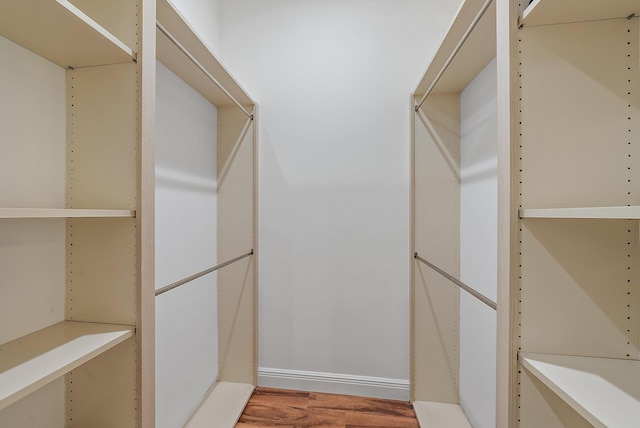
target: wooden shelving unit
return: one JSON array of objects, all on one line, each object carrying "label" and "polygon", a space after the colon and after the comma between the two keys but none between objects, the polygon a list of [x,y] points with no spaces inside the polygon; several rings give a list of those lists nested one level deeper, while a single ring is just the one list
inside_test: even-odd
[{"label": "wooden shelving unit", "polygon": [[148,293],[153,293],[153,276],[148,274],[148,223],[153,218],[144,191],[148,168],[153,166],[153,156],[149,157],[148,133],[143,125],[143,112],[148,104],[141,94],[156,83],[141,76],[147,75],[140,47],[150,41],[144,23],[150,1],[115,0],[107,3],[59,0],[0,1],[0,62],[4,63],[0,79],[2,126],[3,155],[0,161],[0,179],[5,185],[0,193],[0,227],[2,236],[0,265],[5,281],[0,299],[0,426],[115,426],[122,427],[153,426],[153,397],[147,394],[150,384],[144,368],[153,364],[153,329],[144,331],[150,318]]},{"label": "wooden shelving unit", "polygon": [[57,378],[133,336],[135,328],[128,326],[66,321],[0,346],[0,410]]},{"label": "wooden shelving unit", "polygon": [[517,358],[511,382],[511,425],[522,427],[635,427],[640,419],[640,296],[640,255],[638,244],[640,209],[640,183],[637,178],[639,149],[637,134],[640,112],[638,45],[640,2],[635,0],[581,1],[537,0],[510,12],[512,101],[511,179],[514,184],[512,207],[519,217],[514,223],[510,252],[514,258],[511,276],[511,355]]},{"label": "wooden shelving unit", "polygon": [[602,358],[538,354],[520,354],[521,365],[552,390],[577,412],[595,427],[610,427],[631,428],[637,426],[640,416],[640,361]]},{"label": "wooden shelving unit", "polygon": [[[463,149],[462,125],[463,93],[480,75],[488,80],[493,69],[489,66],[496,58],[496,3],[482,0],[465,0],[462,4],[439,48],[412,95],[412,232],[411,255],[416,253],[453,277],[460,278],[463,264],[461,256],[462,238],[462,218],[461,209],[462,191],[461,153]],[[464,311],[474,317],[481,313],[482,321],[491,325],[492,309],[483,307],[479,301],[470,302],[454,283],[412,258],[411,263],[411,399],[421,427],[470,427],[471,423],[461,405],[462,365],[467,363],[461,349],[462,325],[467,326],[462,319],[461,305],[473,305],[473,311]],[[477,399],[473,404],[475,410],[483,406],[491,408],[482,410],[483,418],[495,412],[495,397],[480,403]],[[486,375],[492,383],[495,362],[486,367],[484,360],[480,376]],[[495,327],[491,327],[486,339],[487,344],[495,340]],[[486,151],[485,140],[479,139],[475,143]],[[496,124],[489,124],[489,135],[495,132]],[[482,104],[486,111],[491,111],[491,105]],[[492,424],[486,421],[476,423]]]},{"label": "wooden shelving unit", "polygon": [[[217,263],[222,263],[257,249],[257,105],[217,58],[169,0],[157,0],[157,61],[210,102],[217,109],[217,181],[216,185],[218,233],[217,238]],[[218,426],[232,428],[240,416],[257,383],[257,253],[216,271],[217,285],[218,373],[217,380],[185,426],[190,427]],[[171,299],[170,292],[157,298]],[[180,368],[173,368],[179,374]],[[157,284],[158,288],[167,284]]]}]

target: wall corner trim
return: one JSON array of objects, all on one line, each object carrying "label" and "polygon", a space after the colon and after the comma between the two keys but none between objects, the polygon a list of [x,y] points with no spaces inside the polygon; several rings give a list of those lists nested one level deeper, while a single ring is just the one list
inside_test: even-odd
[{"label": "wall corner trim", "polygon": [[364,396],[379,398],[409,401],[409,381],[404,379],[396,379],[353,375],[271,368],[259,367],[258,372],[258,385],[267,387],[340,394]]}]

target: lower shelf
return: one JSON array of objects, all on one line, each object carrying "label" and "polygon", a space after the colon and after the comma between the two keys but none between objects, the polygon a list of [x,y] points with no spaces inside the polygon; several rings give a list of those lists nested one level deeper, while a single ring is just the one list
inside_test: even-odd
[{"label": "lower shelf", "polygon": [[65,321],[0,346],[0,409],[4,408],[111,348],[133,336],[135,328],[131,326],[114,325],[69,321]]},{"label": "lower shelf", "polygon": [[414,401],[413,407],[420,426],[422,428],[437,428],[441,427],[454,428],[472,428],[472,427],[460,406],[456,404]]},{"label": "lower shelf", "polygon": [[203,401],[195,412],[183,427],[186,428],[234,428],[241,415],[255,388],[254,385],[238,383],[224,382],[219,382],[215,386],[205,397]]},{"label": "lower shelf", "polygon": [[521,354],[519,360],[523,367],[547,386],[590,423],[597,427],[637,427],[640,420],[640,361],[542,354]]}]

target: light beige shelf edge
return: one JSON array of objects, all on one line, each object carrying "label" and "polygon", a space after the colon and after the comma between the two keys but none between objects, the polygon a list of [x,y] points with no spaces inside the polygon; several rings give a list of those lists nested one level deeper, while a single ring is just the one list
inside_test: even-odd
[{"label": "light beige shelf edge", "polygon": [[111,348],[133,336],[135,327],[118,325],[69,321],[65,321],[7,343],[0,346],[0,409],[4,408]]},{"label": "light beige shelf edge", "polygon": [[233,428],[236,424],[241,415],[255,388],[255,385],[227,382],[218,382],[215,386],[206,396],[198,408],[184,426],[184,428]]},{"label": "light beige shelf edge", "polygon": [[62,6],[81,20],[103,37],[108,40],[128,55],[134,60],[138,59],[135,51],[112,34],[67,0],[55,0]]},{"label": "light beige shelf edge", "polygon": [[136,60],[137,56],[136,52],[67,0],[0,0],[0,35],[63,67],[78,67],[119,63]]},{"label": "light beige shelf edge", "polygon": [[637,427],[640,420],[640,361],[602,358],[525,353],[520,355],[519,362],[529,371],[595,427],[605,427],[628,428]]},{"label": "light beige shelf edge", "polygon": [[472,428],[472,427],[459,404],[442,403],[432,402],[414,401],[413,405],[419,424],[421,428],[439,428],[443,427],[452,428]]},{"label": "light beige shelf edge", "polygon": [[0,219],[43,218],[135,218],[136,214],[136,210],[115,210],[93,209],[66,209],[44,208],[0,208]]},{"label": "light beige shelf edge", "polygon": [[519,24],[526,26],[536,26],[589,21],[605,19],[622,18],[627,17],[634,13],[638,14],[640,11],[640,3],[636,0],[613,0],[590,2],[586,2],[583,0],[534,0],[523,12]]},{"label": "light beige shelf edge", "polygon": [[519,210],[519,218],[564,218],[587,219],[640,219],[640,206],[616,206],[614,207],[589,207],[567,208],[533,209],[523,209]]},{"label": "light beige shelf edge", "polygon": [[[157,0],[157,22],[167,29],[176,40],[241,104],[247,109],[256,104],[251,98],[175,7],[170,0]],[[179,77],[216,106],[234,106],[233,102],[213,83],[181,52],[159,31],[157,31],[157,59]]]},{"label": "light beige shelf edge", "polygon": [[[495,0],[491,5],[449,66],[434,89],[433,94],[443,93],[452,94],[461,92],[473,79],[496,55],[496,25]],[[442,68],[467,29],[484,4],[484,0],[465,0],[458,11],[445,37],[416,88],[413,95],[418,99],[422,97],[434,80]]]}]

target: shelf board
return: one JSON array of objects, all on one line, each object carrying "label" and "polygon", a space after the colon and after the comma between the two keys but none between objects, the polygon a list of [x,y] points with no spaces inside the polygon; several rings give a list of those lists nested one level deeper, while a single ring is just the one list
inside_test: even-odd
[{"label": "shelf board", "polygon": [[472,427],[461,407],[457,404],[432,402],[414,401],[413,407],[421,428],[437,428],[441,427],[454,428],[472,428]]},{"label": "shelf board", "polygon": [[130,62],[136,59],[136,53],[129,47],[81,11],[67,0],[0,0],[0,35],[63,67],[78,67]]},{"label": "shelf board", "polygon": [[240,383],[224,382],[219,382],[215,386],[205,397],[203,401],[191,417],[184,426],[184,428],[205,428],[214,426],[217,428],[233,428],[236,424],[241,415],[255,388],[254,385]]},{"label": "shelf board", "polygon": [[[157,0],[157,22],[167,30],[241,105],[250,110],[255,103],[247,94],[173,5],[169,0]],[[214,105],[220,107],[227,107],[236,105],[220,89],[159,30],[157,30],[157,59],[179,77]]]},{"label": "shelf board", "polygon": [[559,219],[563,218],[584,219],[640,219],[640,206],[617,206],[613,207],[590,207],[568,208],[532,209],[523,209],[519,210],[519,218],[555,218]]},{"label": "shelf board", "polygon": [[93,209],[65,209],[43,208],[0,208],[0,219],[17,219],[40,218],[135,218],[136,214],[136,210],[115,210]]},{"label": "shelf board", "polygon": [[0,409],[4,408],[52,381],[129,338],[134,335],[134,327],[128,326],[65,321],[0,346]]},{"label": "shelf board", "polygon": [[[431,94],[457,94],[463,91],[468,85],[496,55],[496,23],[495,0],[488,8],[479,22],[450,64],[434,88]],[[426,92],[446,62],[480,10],[485,2],[484,0],[465,0],[458,12],[439,48],[414,92],[414,96],[419,100]]]},{"label": "shelf board", "polygon": [[521,354],[519,359],[521,364],[589,422],[597,427],[607,427],[626,428],[637,427],[640,420],[640,361],[541,354]]},{"label": "shelf board", "polygon": [[534,0],[524,11],[520,20],[520,24],[526,26],[533,26],[598,20],[627,17],[634,13],[640,13],[640,1],[636,0],[611,0],[586,2],[583,0]]}]

